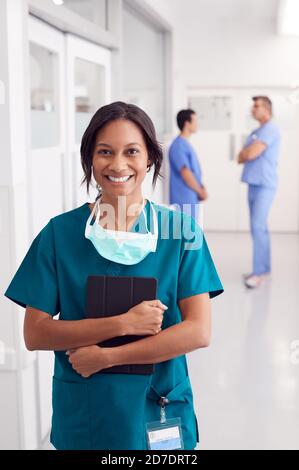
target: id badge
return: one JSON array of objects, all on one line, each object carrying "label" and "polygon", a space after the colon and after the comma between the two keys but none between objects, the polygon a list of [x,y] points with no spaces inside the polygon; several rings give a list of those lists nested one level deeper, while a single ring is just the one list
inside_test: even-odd
[{"label": "id badge", "polygon": [[149,450],[167,450],[184,449],[183,442],[181,424],[181,418],[176,418],[172,419],[166,419],[164,422],[158,421],[146,424],[147,437],[148,445]]}]

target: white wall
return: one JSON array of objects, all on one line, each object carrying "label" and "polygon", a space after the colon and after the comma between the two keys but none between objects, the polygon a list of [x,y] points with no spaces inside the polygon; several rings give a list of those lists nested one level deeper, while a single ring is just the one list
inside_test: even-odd
[{"label": "white wall", "polygon": [[27,165],[29,134],[28,118],[29,100],[28,64],[24,58],[28,57],[27,18],[27,2],[23,0],[1,0],[0,6],[0,79],[3,84],[5,101],[0,103],[0,223],[0,292],[0,340],[4,347],[4,359],[0,364],[0,388],[1,392],[0,409],[0,449],[28,449],[37,447],[38,436],[36,416],[35,371],[34,367],[35,355],[25,350],[22,332],[24,311],[4,297],[3,293],[22,259],[28,246],[29,220],[27,205]]},{"label": "white wall", "polygon": [[[227,0],[223,1],[215,0],[189,0],[185,2],[174,0],[174,8],[176,16],[176,26],[174,39],[175,109],[186,106],[186,89],[194,87],[208,87],[253,88],[290,87],[299,81],[299,37],[278,36],[277,28],[278,0]],[[271,215],[271,221],[283,231],[283,226],[275,220],[276,206],[282,198],[281,185]],[[247,205],[244,199],[244,211],[247,215]],[[288,154],[281,154],[281,158],[287,159]],[[287,165],[288,171],[292,172],[292,165]],[[284,170],[283,175],[285,182],[287,177]],[[294,175],[290,172],[290,181]],[[290,88],[290,95],[294,92]]]},{"label": "white wall", "polygon": [[143,0],[169,21],[174,27],[174,48],[173,52],[174,66],[174,110],[178,109],[186,105],[185,100],[186,88],[203,86],[212,87],[246,87],[289,86],[299,81],[299,37],[282,37],[277,34],[277,23],[278,0],[210,0]]},{"label": "white wall", "polygon": [[176,16],[176,27],[174,39],[175,83],[176,90],[175,97],[177,107],[184,106],[184,91],[185,87],[200,86],[218,87],[281,86],[288,86],[299,80],[299,37],[278,37],[276,23],[278,0],[227,0],[223,1],[215,0],[208,1],[204,0],[173,0],[173,6]]},{"label": "white wall", "polygon": [[[189,89],[202,87],[217,88],[254,88],[289,87],[299,83],[299,37],[279,36],[277,30],[277,19],[279,0],[210,0],[159,0],[151,1],[147,0],[160,14],[164,14],[174,26],[173,43],[174,96],[173,109],[173,136],[177,133],[175,118],[176,112],[180,109],[187,106],[186,97]],[[290,96],[294,92],[290,89]]]},{"label": "white wall", "polygon": [[140,4],[141,3],[147,4],[151,8],[157,12],[157,14],[171,25],[173,26],[176,18],[174,4],[173,0],[138,0]]}]

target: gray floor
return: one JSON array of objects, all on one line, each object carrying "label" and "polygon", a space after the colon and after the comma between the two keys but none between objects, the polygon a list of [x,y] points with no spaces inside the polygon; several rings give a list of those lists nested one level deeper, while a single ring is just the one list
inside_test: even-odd
[{"label": "gray floor", "polygon": [[292,364],[290,358],[292,352],[291,343],[299,338],[299,236],[276,234],[272,236],[272,277],[255,291],[248,290],[242,285],[241,274],[250,270],[251,252],[251,241],[247,234],[221,234],[207,233],[206,237],[225,290],[224,294],[212,300],[213,312],[213,338],[209,348],[196,351],[189,355],[189,365],[200,429],[201,440],[200,449],[299,449],[299,365]]}]

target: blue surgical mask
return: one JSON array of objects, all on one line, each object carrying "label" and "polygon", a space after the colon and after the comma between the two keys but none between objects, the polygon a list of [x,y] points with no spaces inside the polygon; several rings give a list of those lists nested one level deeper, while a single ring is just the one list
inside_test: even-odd
[{"label": "blue surgical mask", "polygon": [[[99,254],[103,257],[114,262],[127,265],[133,265],[140,262],[151,252],[155,252],[157,246],[158,230],[157,215],[150,201],[149,201],[153,216],[153,222],[154,234],[148,230],[146,216],[144,206],[142,212],[145,219],[147,233],[141,233],[122,231],[116,231],[102,228],[99,222],[100,212],[99,207],[100,199],[98,199],[87,221],[85,231],[85,237],[90,240]],[[94,215],[97,210],[95,221],[93,225],[89,225]]]}]

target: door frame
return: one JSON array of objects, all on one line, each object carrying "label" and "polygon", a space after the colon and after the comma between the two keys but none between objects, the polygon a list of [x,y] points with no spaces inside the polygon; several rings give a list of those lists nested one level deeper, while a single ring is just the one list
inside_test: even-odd
[{"label": "door frame", "polygon": [[[58,74],[57,81],[58,95],[57,102],[59,113],[59,144],[51,147],[32,149],[32,145],[30,140],[30,147],[27,178],[28,180],[29,212],[33,215],[34,207],[33,192],[31,188],[33,187],[32,174],[33,172],[34,158],[50,158],[53,152],[59,155],[61,165],[62,199],[62,207],[65,211],[65,192],[64,194],[66,138],[65,114],[66,110],[65,87],[65,45],[63,33],[48,25],[41,20],[28,15],[28,41],[57,53],[58,59]],[[35,388],[37,400],[36,412],[37,426],[37,437],[40,448],[49,431],[47,424],[51,414],[51,410],[49,411],[48,416],[44,418],[42,409],[41,368],[43,368],[42,359],[42,355],[46,352],[37,352],[34,362]],[[31,217],[29,238],[33,240],[36,230]],[[31,98],[29,101],[30,107],[28,111],[29,121],[31,118]],[[51,355],[51,360],[54,360],[53,352],[49,352]]]},{"label": "door frame", "polygon": [[[51,147],[35,149],[30,148],[29,169],[29,177],[30,187],[32,187],[31,175],[32,173],[32,163],[33,157],[37,152],[45,158],[50,155],[53,151],[59,153],[61,161],[62,177],[62,185],[63,183],[62,193],[63,197],[62,202],[62,207],[64,211],[66,207],[66,197],[64,189],[65,185],[66,165],[66,123],[65,119],[66,111],[65,82],[65,45],[63,33],[44,23],[43,21],[29,15],[28,20],[28,40],[53,51],[58,53],[59,62],[58,71],[58,85],[59,93],[58,102],[60,119],[59,128],[59,145]],[[32,211],[33,205],[33,201],[31,196],[30,198],[30,208]],[[35,234],[31,233],[32,237]]]}]

